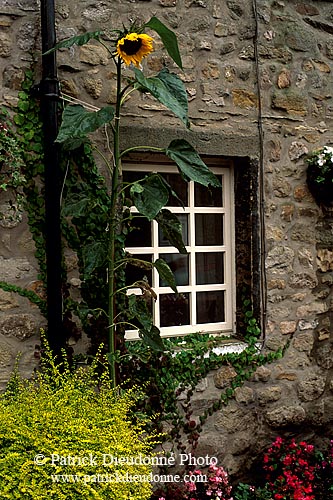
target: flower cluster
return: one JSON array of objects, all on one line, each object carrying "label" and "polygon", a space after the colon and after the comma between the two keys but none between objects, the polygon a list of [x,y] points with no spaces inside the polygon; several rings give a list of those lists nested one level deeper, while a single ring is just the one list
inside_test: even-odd
[{"label": "flower cluster", "polygon": [[333,198],[333,147],[325,146],[312,152],[307,159],[308,166],[307,173],[307,183],[310,191],[318,204],[324,203],[322,204],[330,205]]},{"label": "flower cluster", "polygon": [[315,500],[313,484],[316,476],[317,463],[317,459],[314,446],[305,442],[296,443],[294,439],[287,441],[278,436],[275,441],[264,456],[264,468],[268,485],[273,494],[273,500],[280,500],[288,499],[299,500]]},{"label": "flower cluster", "polygon": [[[232,487],[229,483],[228,473],[222,468],[212,464],[205,475],[199,470],[195,470],[191,472],[192,477],[190,482],[186,483],[185,487],[190,494],[189,500],[204,500],[208,499],[213,500],[232,500],[231,493]],[[199,478],[205,476],[206,481],[202,482]]]}]

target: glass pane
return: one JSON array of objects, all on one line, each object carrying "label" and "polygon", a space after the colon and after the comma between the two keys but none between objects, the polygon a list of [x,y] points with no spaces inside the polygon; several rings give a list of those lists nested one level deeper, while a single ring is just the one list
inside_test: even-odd
[{"label": "glass pane", "polygon": [[214,245],[223,245],[223,214],[195,214],[195,241],[196,245],[201,245],[205,246]]},{"label": "glass pane", "polygon": [[224,292],[225,291],[208,291],[206,292],[199,292],[196,294],[197,318],[197,323],[200,324],[208,323],[225,322]]},{"label": "glass pane", "polygon": [[[176,214],[178,218],[182,225],[182,238],[185,245],[188,245],[188,216],[185,214]],[[170,242],[166,239],[159,225],[158,229],[159,241],[159,246],[163,247],[170,246],[171,246]]]},{"label": "glass pane", "polygon": [[[188,184],[181,178],[180,174],[165,173],[162,174],[164,178],[175,192],[182,202],[184,206],[188,206]],[[176,197],[170,196],[168,206],[183,206],[180,202]]]},{"label": "glass pane", "polygon": [[[189,263],[188,255],[174,254],[160,254],[160,258],[164,259],[171,269],[175,277],[176,282],[177,286],[188,285],[189,283],[189,266],[188,261]],[[160,286],[169,286],[166,282],[160,279]]]},{"label": "glass pane", "polygon": [[[206,187],[200,184],[195,183],[194,190],[195,188],[195,206],[200,207],[223,207],[223,198],[222,194],[223,192],[221,188]],[[218,176],[217,177],[222,185],[222,175]]]},{"label": "glass pane", "polygon": [[152,247],[152,233],[151,222],[144,217],[135,215],[132,220],[131,225],[131,229],[128,234],[126,238],[126,244],[125,242],[126,247]]},{"label": "glass pane", "polygon": [[141,261],[145,261],[152,262],[152,255],[132,255],[131,259],[137,259],[137,261],[126,265],[126,269],[125,274],[126,279],[125,281],[127,286],[135,283],[135,282],[143,280],[148,282],[151,287],[152,285],[152,269],[146,269],[147,265]]},{"label": "glass pane", "polygon": [[174,326],[187,325],[190,323],[189,304],[189,293],[180,294],[160,294],[160,326],[163,327]]},{"label": "glass pane", "polygon": [[223,259],[224,255],[222,252],[216,253],[196,253],[196,284],[218,284],[216,283],[224,284],[224,270]]}]

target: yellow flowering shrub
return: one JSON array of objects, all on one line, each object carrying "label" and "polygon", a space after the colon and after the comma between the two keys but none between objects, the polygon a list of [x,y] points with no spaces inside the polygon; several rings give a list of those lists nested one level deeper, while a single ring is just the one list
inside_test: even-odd
[{"label": "yellow flowering shrub", "polygon": [[96,377],[94,367],[78,370],[73,373],[65,366],[61,371],[51,359],[47,369],[37,373],[31,381],[22,380],[16,371],[9,382],[7,391],[0,397],[0,498],[26,500],[74,500],[78,499],[111,500],[144,500],[150,498],[151,488],[149,480],[151,458],[150,451],[155,443],[145,434],[143,422],[137,421],[133,412],[133,405],[138,395],[136,390],[129,391],[113,390],[107,376]]}]

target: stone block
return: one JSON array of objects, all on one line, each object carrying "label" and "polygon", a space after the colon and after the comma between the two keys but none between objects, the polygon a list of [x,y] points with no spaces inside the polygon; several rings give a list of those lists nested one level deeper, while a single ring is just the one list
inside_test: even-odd
[{"label": "stone block", "polygon": [[319,374],[310,373],[302,380],[298,382],[297,391],[299,399],[304,402],[307,401],[312,401],[318,399],[323,393],[325,389],[326,377]]},{"label": "stone block", "polygon": [[221,368],[215,373],[214,378],[214,382],[216,387],[220,389],[221,389],[225,388],[229,386],[231,381],[237,376],[237,373],[233,367],[229,366],[224,366]]},{"label": "stone block", "polygon": [[0,332],[4,335],[10,337],[14,337],[20,340],[23,340],[30,337],[35,334],[38,329],[38,324],[36,316],[32,314],[26,314],[22,313],[14,314],[7,314],[1,313],[0,320]]},{"label": "stone block", "polygon": [[276,428],[283,428],[291,425],[294,426],[298,426],[302,425],[306,418],[306,414],[305,410],[302,406],[298,405],[292,405],[288,406],[282,406],[272,410],[268,411],[265,416],[266,421],[271,427]]}]

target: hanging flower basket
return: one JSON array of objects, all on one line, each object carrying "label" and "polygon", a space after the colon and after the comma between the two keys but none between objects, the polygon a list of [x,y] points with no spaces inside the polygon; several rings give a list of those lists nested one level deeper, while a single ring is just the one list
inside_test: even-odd
[{"label": "hanging flower basket", "polygon": [[325,146],[312,152],[307,159],[308,166],[307,171],[307,183],[310,191],[318,205],[333,206],[333,147]]}]

